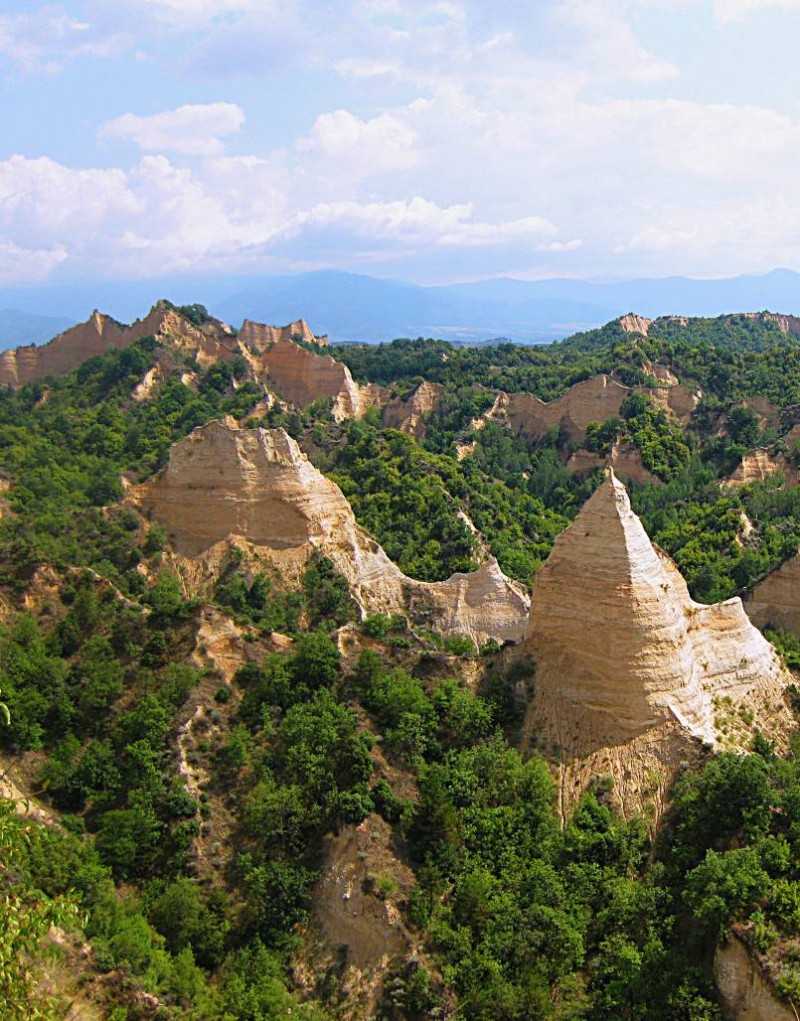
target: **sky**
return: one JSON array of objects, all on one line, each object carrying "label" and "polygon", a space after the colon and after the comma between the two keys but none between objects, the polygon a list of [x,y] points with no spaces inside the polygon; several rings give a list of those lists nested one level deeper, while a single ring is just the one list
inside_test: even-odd
[{"label": "sky", "polygon": [[38,6],[35,0],[3,0],[0,25],[0,284],[151,278],[162,275],[291,273],[330,267],[431,284],[504,275],[533,279],[563,276],[606,279],[677,274],[713,277],[800,267],[800,60],[800,0],[356,0],[72,0]]}]

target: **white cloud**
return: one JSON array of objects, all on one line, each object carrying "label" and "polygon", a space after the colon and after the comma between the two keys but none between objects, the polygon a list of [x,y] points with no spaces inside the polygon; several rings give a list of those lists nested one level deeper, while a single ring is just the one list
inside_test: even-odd
[{"label": "white cloud", "polygon": [[187,104],[175,109],[145,116],[127,113],[104,123],[99,130],[100,137],[132,142],[144,150],[152,152],[171,151],[191,155],[205,155],[217,153],[222,150],[221,138],[236,132],[242,127],[245,118],[241,107],[234,103],[219,102],[208,104]]},{"label": "white cloud", "polygon": [[119,55],[128,43],[122,34],[98,31],[91,23],[71,16],[61,6],[47,6],[26,14],[0,16],[0,54],[9,59],[21,69],[30,73],[55,73],[72,61],[83,58],[109,58]]},{"label": "white cloud", "polygon": [[59,246],[48,249],[33,249],[21,247],[12,241],[0,237],[0,276],[6,284],[26,283],[35,282],[46,279],[57,266],[68,258],[68,253],[65,247]]},{"label": "white cloud", "polygon": [[298,227],[344,228],[355,236],[372,239],[392,239],[415,244],[426,243],[445,245],[475,245],[498,244],[509,238],[538,237],[555,233],[555,227],[543,218],[529,217],[508,223],[492,224],[476,222],[472,219],[473,211],[470,203],[442,207],[418,195],[408,200],[362,203],[348,201],[316,204],[310,211],[298,214],[296,221]]},{"label": "white cloud", "polygon": [[727,23],[741,20],[751,13],[772,8],[787,10],[800,10],[800,0],[714,0],[715,15],[720,22]]},{"label": "white cloud", "polygon": [[275,12],[279,6],[276,0],[141,0],[146,8],[178,28],[192,28],[233,15],[262,15]]}]

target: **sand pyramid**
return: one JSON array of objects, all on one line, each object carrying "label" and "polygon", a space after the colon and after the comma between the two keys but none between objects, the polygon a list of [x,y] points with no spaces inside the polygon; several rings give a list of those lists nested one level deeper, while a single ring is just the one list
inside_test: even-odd
[{"label": "sand pyramid", "polygon": [[527,643],[536,660],[536,692],[531,724],[545,745],[557,746],[561,753],[578,756],[624,743],[666,724],[676,724],[686,735],[717,746],[738,741],[742,727],[724,724],[721,719],[731,714],[769,729],[790,724],[781,694],[789,678],[773,648],[749,621],[738,598],[708,607],[694,602],[674,562],[651,543],[638,517],[632,511],[626,489],[610,470],[606,480],[588,501],[572,525],[562,533],[534,585]]}]

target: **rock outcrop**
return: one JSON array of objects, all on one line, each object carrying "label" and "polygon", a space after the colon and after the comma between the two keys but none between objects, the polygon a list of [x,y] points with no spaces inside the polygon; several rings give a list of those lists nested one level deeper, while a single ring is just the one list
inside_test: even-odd
[{"label": "rock outcrop", "polygon": [[205,368],[219,360],[228,360],[237,352],[238,344],[229,328],[214,320],[210,330],[194,326],[168,303],[163,301],[157,303],[146,317],[127,326],[95,310],[86,322],[69,329],[42,346],[29,345],[0,353],[0,384],[16,389],[28,383],[51,376],[64,376],[91,357],[122,349],[143,337],[152,336],[172,344],[180,350],[194,354],[200,367]]},{"label": "rock outcrop", "polygon": [[770,322],[775,324],[782,333],[789,334],[800,335],[800,318],[790,315],[767,312],[758,312],[754,313],[743,313],[742,316],[748,319],[756,320],[763,323]]},{"label": "rock outcrop", "polygon": [[751,621],[758,627],[762,628],[768,625],[773,625],[800,636],[800,554],[795,554],[756,583],[744,597],[744,607]]},{"label": "rock outcrop", "polygon": [[529,393],[501,394],[488,416],[506,422],[513,431],[521,433],[534,441],[541,440],[552,427],[562,428],[570,439],[581,443],[585,438],[586,428],[590,422],[597,421],[602,422],[617,415],[622,402],[631,390],[606,375],[600,375],[576,384],[558,398],[548,403]]},{"label": "rock outcrop", "polygon": [[657,405],[675,417],[682,425],[686,424],[700,400],[698,395],[682,385],[666,385],[652,389],[639,387],[630,388],[606,375],[599,375],[574,385],[559,397],[548,403],[529,393],[501,394],[493,407],[485,417],[507,423],[510,428],[526,436],[535,442],[541,440],[551,428],[558,427],[571,439],[579,443],[584,441],[589,422],[603,422],[618,415],[623,401],[632,393],[647,393]]},{"label": "rock outcrop", "polygon": [[718,947],[714,959],[714,976],[723,1006],[730,1016],[738,1021],[796,1021],[797,1015],[791,1007],[778,1001],[770,984],[740,938],[734,935],[725,944]]},{"label": "rock outcrop", "polygon": [[389,401],[384,409],[382,421],[385,426],[404,432],[418,440],[423,439],[426,433],[425,418],[438,407],[444,389],[442,385],[426,381],[419,384],[406,399],[397,399]]},{"label": "rock outcrop", "polygon": [[[755,725],[776,736],[790,726],[790,715],[781,698],[789,679],[774,649],[750,622],[738,598],[710,607],[694,602],[675,564],[651,543],[638,517],[633,512],[625,489],[612,472],[586,504],[572,525],[558,537],[551,555],[535,579],[526,646],[536,660],[536,696],[529,715],[529,725],[545,748],[556,749],[563,762],[645,739],[659,740],[664,733],[716,747],[733,746],[739,738],[734,718],[743,707]],[[610,773],[623,768],[624,756],[609,764]]]},{"label": "rock outcrop", "polygon": [[290,342],[298,339],[306,343],[314,343],[324,346],[328,346],[328,340],[326,336],[316,336],[303,318],[282,327],[271,326],[245,319],[238,333],[239,340],[251,350],[258,353],[264,351],[280,342]]},{"label": "rock outcrop", "polygon": [[580,450],[571,455],[567,463],[567,469],[574,474],[585,474],[600,467],[612,468],[617,476],[624,480],[640,483],[659,482],[660,480],[643,465],[640,451],[634,444],[617,440],[607,458],[587,450]]},{"label": "rock outcrop", "polygon": [[758,417],[759,421],[759,425],[762,430],[768,428],[779,429],[781,424],[781,408],[766,399],[762,397],[755,396],[746,399],[741,402],[741,406],[753,411]]},{"label": "rock outcrop", "polygon": [[320,398],[333,399],[333,416],[338,421],[350,418],[361,418],[370,407],[382,404],[385,400],[382,388],[374,385],[362,387],[355,383],[347,366],[328,355],[320,355],[288,340],[281,340],[265,351],[260,360],[267,373],[269,383],[281,397],[301,408],[306,407]]},{"label": "rock outcrop", "polygon": [[[521,586],[507,578],[492,557],[472,574],[457,574],[444,583],[424,583],[405,577],[380,546],[356,521],[351,507],[337,485],[319,473],[284,430],[241,429],[229,418],[204,425],[172,447],[166,469],[150,484],[129,490],[128,499],[139,504],[168,529],[176,554],[196,563],[208,554],[213,559],[220,543],[237,536],[252,546],[254,554],[275,566],[285,578],[297,578],[315,549],[329,557],[348,580],[353,597],[364,612],[406,612],[419,622],[469,636],[479,644],[489,638],[518,640],[524,632],[530,600]],[[185,573],[193,579],[204,576],[195,563]]]},{"label": "rock outcrop", "polygon": [[641,335],[647,337],[650,328],[653,324],[653,320],[634,313],[629,313],[618,320],[620,328],[627,333],[636,333]]},{"label": "rock outcrop", "polygon": [[762,482],[771,477],[779,474],[783,476],[787,483],[795,485],[798,481],[798,474],[795,468],[786,456],[781,453],[774,453],[764,448],[758,448],[745,455],[739,465],[731,475],[720,484],[725,488],[734,488],[754,482]]}]

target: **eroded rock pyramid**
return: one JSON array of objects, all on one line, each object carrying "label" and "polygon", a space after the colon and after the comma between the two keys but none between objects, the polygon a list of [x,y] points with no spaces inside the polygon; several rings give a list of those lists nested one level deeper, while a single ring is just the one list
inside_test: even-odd
[{"label": "eroded rock pyramid", "polygon": [[543,743],[563,756],[582,756],[623,744],[664,726],[717,747],[737,745],[751,739],[753,727],[775,734],[791,724],[781,693],[789,679],[775,650],[750,622],[738,598],[708,607],[694,602],[674,562],[652,544],[631,506],[625,488],[611,471],[572,524],[560,537],[534,584],[527,646],[536,658],[536,694],[529,724]]},{"label": "eroded rock pyramid", "polygon": [[330,558],[349,583],[351,592],[364,612],[408,612],[416,621],[472,637],[478,644],[489,638],[519,640],[524,632],[530,602],[522,586],[506,577],[492,558],[473,574],[457,574],[442,583],[424,583],[406,577],[355,519],[352,508],[337,485],[323,475],[310,463],[295,441],[283,429],[240,429],[231,417],[202,426],[171,448],[168,465],[152,483],[131,491],[130,498],[166,526],[177,554],[196,563],[186,569],[194,579],[203,574],[195,565],[215,556],[213,550],[233,536],[252,544],[254,555],[276,567],[286,578],[297,577],[315,549]]}]

